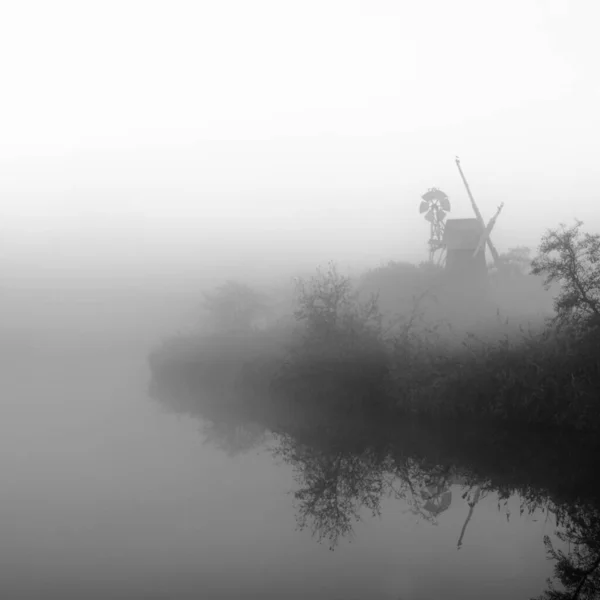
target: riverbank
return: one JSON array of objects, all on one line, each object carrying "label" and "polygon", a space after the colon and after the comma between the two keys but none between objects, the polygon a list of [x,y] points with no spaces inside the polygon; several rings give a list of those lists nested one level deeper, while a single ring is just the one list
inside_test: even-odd
[{"label": "riverbank", "polygon": [[[592,431],[600,431],[600,316],[597,293],[598,236],[581,235],[577,227],[549,233],[543,238],[541,256],[533,261],[531,274],[515,274],[505,268],[486,279],[459,278],[436,266],[394,263],[369,271],[355,281],[341,274],[333,263],[310,278],[297,280],[288,308],[273,321],[265,320],[261,330],[252,329],[252,316],[268,317],[269,309],[264,297],[248,286],[230,283],[217,288],[216,295],[206,295],[205,311],[214,333],[170,340],[151,354],[150,363],[155,381],[188,389],[198,402],[226,402],[252,411],[276,405],[289,414],[337,415],[340,420],[355,414],[392,418],[409,415],[438,419],[474,420],[532,427]],[[577,270],[569,267],[571,254],[577,257]],[[546,288],[560,281],[553,297]],[[555,313],[546,311],[551,300]],[[546,309],[534,312],[536,304]]]},{"label": "riverbank", "polygon": [[486,340],[471,332],[460,338],[413,334],[384,340],[366,330],[352,340],[348,331],[313,339],[302,330],[286,328],[243,334],[220,334],[171,339],[151,353],[150,361],[154,384],[167,389],[187,389],[187,402],[224,404],[251,411],[279,406],[282,413],[336,414],[341,420],[355,413],[383,416],[418,415],[435,419],[465,419],[580,431],[600,431],[600,405],[597,392],[600,387],[600,338],[594,330],[579,334],[567,327],[560,329],[549,325],[540,331],[521,334],[521,338]]}]

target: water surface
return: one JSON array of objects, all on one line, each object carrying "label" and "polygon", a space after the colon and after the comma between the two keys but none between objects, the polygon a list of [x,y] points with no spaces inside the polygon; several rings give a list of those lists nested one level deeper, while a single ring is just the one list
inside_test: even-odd
[{"label": "water surface", "polygon": [[[3,418],[0,422],[0,463],[3,476],[0,507],[2,534],[0,589],[2,598],[213,598],[368,599],[529,598],[542,594],[556,561],[548,560],[543,536],[548,535],[559,548],[569,549],[555,535],[560,526],[550,503],[527,503],[517,491],[504,498],[485,478],[462,475],[460,460],[449,460],[441,471],[425,450],[417,448],[407,464],[394,455],[335,442],[312,446],[292,436],[270,435],[264,424],[175,414],[148,394],[147,348],[142,344],[111,348],[64,348],[62,352],[43,350],[13,353],[2,369]],[[573,483],[547,482],[549,487],[576,499],[579,484],[589,497],[590,488],[581,477]],[[534,489],[551,468],[530,473]],[[407,479],[397,476],[400,464],[413,465]],[[427,435],[413,435],[427,447]],[[433,481],[427,491],[425,475]],[[498,464],[512,464],[504,457]]]}]

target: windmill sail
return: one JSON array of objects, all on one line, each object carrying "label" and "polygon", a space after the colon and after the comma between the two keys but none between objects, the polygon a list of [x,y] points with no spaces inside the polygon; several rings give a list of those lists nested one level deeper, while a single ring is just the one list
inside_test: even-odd
[{"label": "windmill sail", "polygon": [[[480,224],[481,228],[485,231],[486,227],[481,214],[476,204],[465,176],[460,165],[460,159],[456,157],[455,161],[469,197],[475,215]],[[485,241],[487,244],[493,257],[495,264],[499,267],[500,261],[499,255],[490,238],[489,235],[485,237]]]},{"label": "windmill sail", "polygon": [[499,206],[497,211],[488,224],[486,228],[482,234],[477,246],[474,252],[473,256],[476,256],[486,242],[489,238],[490,234],[503,207],[504,203]]}]

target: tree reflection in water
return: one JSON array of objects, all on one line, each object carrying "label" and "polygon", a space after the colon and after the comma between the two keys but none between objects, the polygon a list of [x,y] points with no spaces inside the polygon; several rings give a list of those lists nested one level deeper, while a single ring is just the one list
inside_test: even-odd
[{"label": "tree reflection in water", "polygon": [[464,543],[471,516],[478,502],[488,494],[497,494],[499,511],[513,495],[520,498],[519,512],[532,514],[541,509],[556,516],[556,535],[566,549],[555,548],[547,535],[544,540],[549,559],[555,561],[554,576],[548,583],[548,589],[535,600],[589,599],[600,597],[600,497],[597,480],[600,457],[596,443],[567,441],[528,432],[513,433],[476,427],[441,426],[410,424],[370,424],[363,422],[341,425],[326,418],[322,424],[312,419],[280,418],[287,413],[252,415],[242,414],[233,409],[191,410],[188,404],[185,411],[209,423],[204,430],[205,438],[231,455],[257,448],[269,437],[275,441],[270,448],[276,458],[291,465],[298,487],[293,493],[298,529],[309,529],[317,540],[327,542],[333,551],[343,538],[351,538],[363,511],[379,516],[384,498],[395,498],[405,503],[409,511],[434,525],[452,501],[452,486],[460,486],[469,511],[457,541],[457,549]]},{"label": "tree reflection in water", "polygon": [[390,470],[389,460],[376,456],[372,451],[357,455],[343,449],[326,452],[298,444],[291,436],[285,435],[280,437],[279,444],[274,451],[275,455],[293,467],[299,488],[294,494],[297,505],[297,517],[299,528],[303,529],[308,526],[319,540],[328,539],[332,550],[342,537],[352,536],[354,523],[360,519],[359,513],[364,507],[377,517],[380,513],[381,498],[386,494],[393,493],[398,497],[403,497],[403,488],[394,486],[394,477]]},{"label": "tree reflection in water", "polygon": [[[374,516],[380,516],[382,498],[392,497],[405,501],[412,513],[435,525],[438,515],[450,506],[452,485],[462,485],[464,492],[461,497],[469,503],[469,512],[456,547],[461,548],[467,526],[478,501],[493,491],[499,495],[498,510],[515,491],[520,495],[520,514],[532,514],[541,509],[545,510],[547,519],[551,512],[556,516],[556,536],[570,548],[567,553],[554,547],[548,534],[543,538],[549,558],[555,561],[554,578],[548,581],[548,589],[537,600],[591,599],[600,597],[600,510],[597,504],[582,504],[556,501],[546,493],[531,487],[498,485],[490,479],[480,479],[469,469],[460,469],[453,465],[443,465],[403,454],[394,454],[389,446],[386,453],[381,447],[366,447],[360,452],[336,443],[328,449],[312,447],[298,442],[292,435],[281,435],[274,454],[293,467],[299,489],[293,494],[297,505],[297,519],[300,530],[308,527],[319,541],[327,539],[332,551],[342,538],[352,536],[354,524],[359,521],[361,510],[366,509]],[[555,589],[558,583],[563,589]]]},{"label": "tree reflection in water", "polygon": [[[600,511],[597,505],[573,505],[567,508],[563,508],[559,513],[559,517],[565,527],[557,532],[557,537],[568,544],[569,551],[565,554],[561,549],[555,549],[549,536],[545,536],[544,541],[549,558],[556,561],[554,569],[554,580],[548,580],[549,589],[540,596],[538,600],[562,600],[573,599],[590,600],[600,597]],[[554,582],[560,582],[563,590],[557,590]]]}]

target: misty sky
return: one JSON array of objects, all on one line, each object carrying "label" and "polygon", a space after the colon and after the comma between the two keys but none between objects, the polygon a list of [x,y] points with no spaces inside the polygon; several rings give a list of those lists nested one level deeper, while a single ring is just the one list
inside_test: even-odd
[{"label": "misty sky", "polygon": [[0,98],[1,259],[62,268],[66,276],[87,265],[133,266],[216,263],[239,269],[260,257],[265,269],[288,261],[333,259],[373,262],[396,258],[425,259],[428,225],[418,213],[419,196],[433,185],[450,195],[454,217],[473,216],[453,159],[458,153],[484,218],[490,218],[501,201],[506,203],[493,238],[500,250],[519,244],[537,245],[543,230],[578,216],[590,230],[600,231],[598,200],[600,134],[597,24],[600,6],[593,1],[419,1],[366,0],[169,2],[139,1],[55,2],[12,2],[3,8],[0,24],[1,93]]}]

